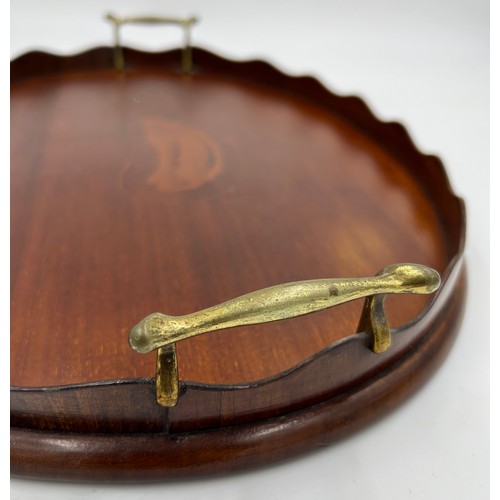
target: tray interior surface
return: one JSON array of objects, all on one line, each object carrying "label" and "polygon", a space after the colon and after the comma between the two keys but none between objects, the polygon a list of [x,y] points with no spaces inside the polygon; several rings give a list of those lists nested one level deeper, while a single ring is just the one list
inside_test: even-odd
[{"label": "tray interior surface", "polygon": [[[11,105],[12,293],[11,384],[26,387],[50,386],[155,375],[154,355],[141,356],[130,349],[126,338],[131,327],[148,314],[157,311],[175,315],[189,313],[263,287],[303,279],[373,275],[389,263],[414,261],[445,271],[448,251],[433,202],[405,165],[342,118],[282,88],[273,88],[214,74],[197,74],[191,77],[150,68],[121,75],[111,70],[72,72],[13,83]],[[289,369],[337,340],[355,332],[363,303],[355,302],[302,318],[204,335],[178,344],[180,378],[186,380],[215,383],[241,383],[272,376]],[[388,298],[387,307],[391,327],[401,325],[415,318],[431,299],[417,296]]]}]

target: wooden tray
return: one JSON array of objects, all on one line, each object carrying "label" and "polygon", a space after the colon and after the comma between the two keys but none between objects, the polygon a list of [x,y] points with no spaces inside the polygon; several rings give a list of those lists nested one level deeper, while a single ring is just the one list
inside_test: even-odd
[{"label": "wooden tray", "polygon": [[[226,472],[280,460],[346,436],[394,408],[419,387],[442,361],[452,342],[460,320],[465,290],[462,261],[465,228],[464,203],[453,194],[440,160],[419,153],[400,124],[379,122],[358,97],[337,97],[311,77],[289,77],[263,61],[232,62],[201,49],[193,49],[194,69],[190,76],[179,71],[180,50],[154,54],[126,49],[127,72],[114,71],[112,49],[100,48],[68,58],[33,52],[12,62],[12,150],[11,462],[13,475],[57,479],[143,481]],[[303,280],[370,276],[396,262],[415,262],[437,269],[443,281],[435,295],[389,296],[385,306],[393,343],[383,353],[374,353],[368,314],[359,300],[299,318],[211,333],[178,342],[179,401],[168,409],[156,403],[156,355],[139,355],[128,346],[128,332],[140,320],[155,310],[181,316],[272,285]]]}]

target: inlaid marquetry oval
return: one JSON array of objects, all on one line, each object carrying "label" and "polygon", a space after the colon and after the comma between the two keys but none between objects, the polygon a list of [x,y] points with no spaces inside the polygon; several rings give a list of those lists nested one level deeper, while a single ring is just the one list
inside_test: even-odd
[{"label": "inlaid marquetry oval", "polygon": [[154,152],[154,169],[147,179],[148,185],[162,192],[174,192],[195,189],[212,180],[219,175],[223,168],[221,152],[216,143],[203,131],[178,123],[171,123],[159,117],[148,117],[142,120],[147,141]]}]

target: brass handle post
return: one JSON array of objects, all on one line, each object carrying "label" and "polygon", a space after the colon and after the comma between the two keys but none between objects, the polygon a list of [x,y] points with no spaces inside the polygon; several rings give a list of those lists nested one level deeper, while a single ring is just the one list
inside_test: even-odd
[{"label": "brass handle post", "polygon": [[184,40],[182,54],[182,59],[181,63],[183,72],[187,74],[191,73],[192,69],[191,29],[199,20],[194,16],[187,18],[179,18],[155,16],[118,17],[110,13],[104,17],[112,24],[113,29],[114,47],[114,64],[117,71],[124,71],[125,67],[125,63],[120,36],[120,28],[125,24],[162,25],[174,25],[182,27]]}]

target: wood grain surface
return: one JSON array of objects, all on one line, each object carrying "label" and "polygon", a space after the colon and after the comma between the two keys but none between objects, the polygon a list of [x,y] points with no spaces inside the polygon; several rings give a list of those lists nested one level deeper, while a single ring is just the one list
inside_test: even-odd
[{"label": "wood grain surface", "polygon": [[[262,62],[240,71],[238,66],[197,51],[198,71],[187,78],[167,66],[160,71],[150,55],[129,52],[130,71],[123,76],[109,69],[109,52],[97,51],[80,60],[80,69],[67,70],[75,61],[50,62],[37,78],[28,78],[26,61],[20,61],[12,77],[12,298],[11,381],[14,386],[37,387],[154,375],[154,358],[131,351],[126,340],[130,327],[154,310],[176,315],[191,312],[265,286],[302,279],[372,275],[389,263],[415,261],[444,271],[451,255],[446,227],[425,182],[425,161],[396,144],[391,147],[355,123],[359,102],[333,110],[330,95],[314,80],[286,78]],[[178,344],[181,379],[209,383],[245,383],[281,373],[356,330],[362,303],[353,303],[312,315],[283,322],[214,333]],[[393,297],[387,305],[392,326],[404,325],[421,311],[429,299],[420,297]]]}]

